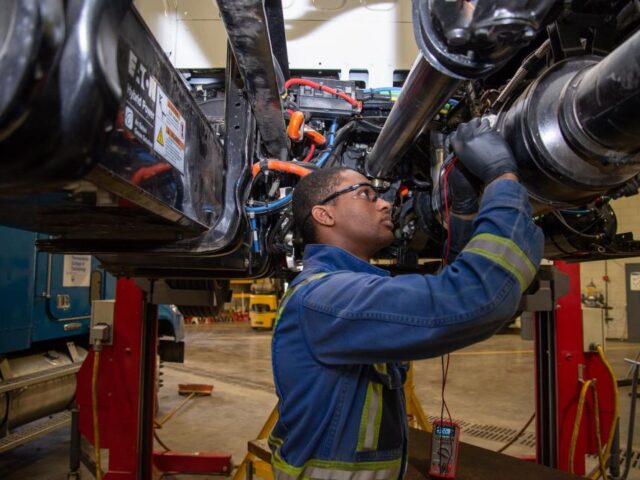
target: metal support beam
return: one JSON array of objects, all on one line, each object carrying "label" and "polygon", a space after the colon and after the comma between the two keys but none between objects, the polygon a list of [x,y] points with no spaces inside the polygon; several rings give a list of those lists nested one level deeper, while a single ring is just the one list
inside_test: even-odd
[{"label": "metal support beam", "polygon": [[216,0],[228,35],[231,47],[244,81],[246,90],[261,137],[269,155],[280,159],[288,149],[288,141],[285,134],[285,128],[273,59],[273,55],[268,22],[263,2],[259,0]]}]

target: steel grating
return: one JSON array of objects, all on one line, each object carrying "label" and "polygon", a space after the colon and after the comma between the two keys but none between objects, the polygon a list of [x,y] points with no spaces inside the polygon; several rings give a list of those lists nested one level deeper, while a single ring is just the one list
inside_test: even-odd
[{"label": "steel grating", "polygon": [[53,431],[66,426],[70,423],[71,415],[69,411],[64,411],[50,416],[45,419],[39,420],[18,429],[14,432],[0,439],[0,453],[7,451],[36,439]]},{"label": "steel grating", "polygon": [[[491,425],[471,423],[463,420],[452,419],[463,428],[463,434],[476,438],[484,439],[502,443],[506,443],[512,439],[518,432],[517,430],[505,427],[500,427]],[[515,443],[521,445],[529,447],[535,447],[535,432],[524,432]],[[439,419],[439,417],[433,415],[429,417],[430,422]]]},{"label": "steel grating", "polygon": [[[500,427],[492,425],[480,424],[473,423],[457,419],[452,419],[462,427],[463,435],[493,441],[506,444],[518,433],[518,430],[505,427]],[[534,448],[536,444],[534,432],[524,432],[515,444]],[[640,470],[640,450],[632,450],[631,468]],[[439,420],[440,417],[432,415],[428,417],[430,421]],[[621,465],[624,465],[625,452],[621,452]],[[594,455],[587,455],[587,458],[597,461],[597,457]]]}]

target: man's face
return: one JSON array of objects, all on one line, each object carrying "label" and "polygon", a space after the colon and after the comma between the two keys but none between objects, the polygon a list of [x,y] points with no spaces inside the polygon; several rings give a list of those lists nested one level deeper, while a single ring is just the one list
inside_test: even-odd
[{"label": "man's face", "polygon": [[[337,234],[354,244],[360,246],[371,255],[393,243],[394,237],[394,226],[391,215],[391,205],[381,198],[371,201],[376,195],[372,187],[365,186],[339,196],[327,206],[332,209],[335,221],[334,227]],[[339,191],[360,183],[369,183],[368,179],[356,171],[350,170],[342,173],[342,180],[334,191]]]}]

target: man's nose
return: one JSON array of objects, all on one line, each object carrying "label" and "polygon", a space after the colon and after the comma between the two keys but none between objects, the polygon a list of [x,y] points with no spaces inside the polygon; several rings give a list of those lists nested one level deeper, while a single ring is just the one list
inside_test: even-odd
[{"label": "man's nose", "polygon": [[386,210],[390,210],[391,208],[391,204],[387,201],[381,197],[378,197],[378,198],[376,202],[376,209],[381,210],[379,211]]}]

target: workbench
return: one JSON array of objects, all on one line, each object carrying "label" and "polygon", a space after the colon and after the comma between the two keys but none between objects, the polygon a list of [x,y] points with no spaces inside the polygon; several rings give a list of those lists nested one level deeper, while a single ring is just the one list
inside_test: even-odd
[{"label": "workbench", "polygon": [[[458,472],[455,480],[569,480],[584,479],[582,477],[557,470],[462,442],[460,446]],[[425,480],[429,478],[427,474],[431,449],[431,434],[417,429],[410,429],[409,442],[409,464],[404,480]],[[249,452],[264,461],[270,462],[271,453],[265,441],[249,441]]]}]

